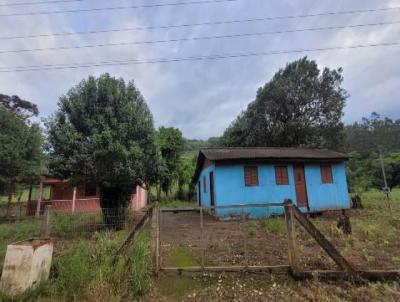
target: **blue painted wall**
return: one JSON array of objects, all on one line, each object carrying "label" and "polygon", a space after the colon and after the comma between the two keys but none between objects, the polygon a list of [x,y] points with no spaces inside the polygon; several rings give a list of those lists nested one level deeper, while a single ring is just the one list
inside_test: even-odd
[{"label": "blue painted wall", "polygon": [[[198,187],[198,183],[197,183],[196,187],[197,195],[197,202],[198,200],[199,195],[198,194],[199,190],[200,190],[201,198],[201,204],[205,207],[210,207],[210,177],[209,179],[210,172],[214,172],[214,192],[215,190],[215,182],[216,184],[215,177],[215,165],[211,165],[202,171],[198,180],[199,183],[200,180],[200,188]],[[206,192],[204,192],[203,188],[203,183],[204,179],[203,176],[205,176],[206,184]]]},{"label": "blue painted wall", "polygon": [[[209,176],[210,171],[214,171],[214,181],[215,205],[229,205],[282,202],[284,199],[289,198],[295,203],[297,203],[294,181],[293,166],[288,164],[289,185],[276,185],[275,172],[275,165],[271,164],[258,164],[258,170],[259,186],[246,187],[244,181],[244,164],[238,164],[236,165],[213,165],[202,171],[200,175],[201,189],[201,198],[203,206],[207,207],[210,205]],[[332,164],[333,184],[323,184],[321,178],[320,165],[316,164],[305,164],[305,174],[310,211],[317,211],[350,208],[344,163]],[[283,213],[283,207],[278,207],[252,208],[250,207],[245,210],[253,218],[259,218]],[[217,209],[216,215],[223,217],[242,215],[241,210],[237,209]],[[203,193],[203,176],[206,175],[207,187],[207,192]],[[308,211],[305,207],[303,210]]]}]

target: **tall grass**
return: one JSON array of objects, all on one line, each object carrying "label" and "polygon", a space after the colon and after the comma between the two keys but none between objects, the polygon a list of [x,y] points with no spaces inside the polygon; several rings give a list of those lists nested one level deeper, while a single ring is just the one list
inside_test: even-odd
[{"label": "tall grass", "polygon": [[17,297],[12,300],[0,294],[0,301],[36,301],[41,299],[53,301],[124,301],[139,298],[146,294],[150,287],[150,258],[148,248],[150,237],[148,231],[141,233],[127,254],[122,256],[115,263],[114,256],[116,251],[126,237],[128,232],[107,232],[97,233],[89,240],[83,240],[78,243],[70,243],[68,248],[60,251],[56,249],[54,253],[50,279],[45,283]]}]

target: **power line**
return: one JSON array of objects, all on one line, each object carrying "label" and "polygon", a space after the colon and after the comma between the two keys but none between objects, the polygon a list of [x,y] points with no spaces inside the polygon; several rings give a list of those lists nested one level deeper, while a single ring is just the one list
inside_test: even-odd
[{"label": "power line", "polygon": [[242,23],[277,20],[290,19],[294,19],[325,16],[342,15],[377,12],[396,10],[400,9],[400,6],[396,7],[382,8],[373,9],[355,10],[345,11],[329,12],[309,14],[297,15],[276,16],[259,18],[242,19],[236,20],[221,21],[217,21],[172,25],[151,26],[145,27],[131,27],[119,29],[99,30],[83,31],[63,32],[47,34],[38,34],[15,36],[4,36],[0,37],[0,39],[23,39],[28,38],[51,37],[57,36],[76,35],[93,34],[104,33],[117,32],[132,31],[151,30],[162,29],[179,28],[186,27],[205,26]]},{"label": "power line", "polygon": [[28,2],[24,2],[6,3],[0,3],[0,7],[17,6],[33,5],[48,4],[66,3],[77,2],[83,2],[87,0],[48,0],[46,1]]},{"label": "power line", "polygon": [[363,24],[337,26],[323,27],[311,28],[295,29],[291,30],[269,31],[250,33],[245,33],[225,35],[221,35],[205,36],[184,38],[170,39],[161,40],[139,41],[123,42],[113,43],[91,44],[76,46],[61,46],[57,47],[37,48],[26,49],[8,50],[0,50],[0,54],[11,53],[19,53],[39,51],[46,51],[69,50],[76,49],[95,48],[106,47],[123,46],[164,43],[179,42],[189,41],[208,40],[227,38],[235,38],[250,37],[268,35],[289,33],[308,32],[343,29],[354,28],[359,28],[375,26],[379,26],[400,24],[400,21],[395,21],[393,22],[383,22]]},{"label": "power line", "polygon": [[9,13],[11,14],[0,14],[0,17],[6,17],[27,16],[41,15],[60,14],[67,13],[90,12],[94,12],[103,11],[132,9],[147,8],[152,8],[170,6],[181,6],[203,4],[209,4],[218,3],[233,2],[240,1],[238,0],[196,0],[198,1],[168,3],[146,4],[142,5],[126,6],[119,6],[100,8],[89,8],[66,10],[41,11],[37,12]]},{"label": "power line", "polygon": [[51,65],[52,64],[44,65],[23,66],[5,67],[0,72],[1,73],[33,71],[56,70],[85,68],[90,67],[113,66],[135,65],[144,64],[167,63],[187,61],[197,61],[212,60],[236,58],[264,56],[297,53],[312,52],[329,51],[351,49],[357,49],[373,47],[381,47],[400,46],[400,42],[389,42],[387,43],[364,44],[347,46],[339,46],[320,48],[299,49],[289,50],[278,50],[266,52],[253,52],[233,54],[219,54],[204,56],[181,57],[169,58],[158,58],[143,60],[133,60],[109,61],[86,63],[65,64]]}]

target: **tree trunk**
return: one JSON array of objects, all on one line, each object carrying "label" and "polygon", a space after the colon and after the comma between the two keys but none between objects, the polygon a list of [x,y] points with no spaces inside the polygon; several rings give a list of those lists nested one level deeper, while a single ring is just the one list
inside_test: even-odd
[{"label": "tree trunk", "polygon": [[17,201],[18,202],[19,210],[19,216],[21,219],[22,215],[22,207],[21,200],[24,190],[20,190]]},{"label": "tree trunk", "polygon": [[124,228],[126,219],[127,211],[127,206],[129,203],[130,197],[132,193],[132,186],[124,188],[108,187],[100,187],[100,204],[102,209],[103,217],[103,221],[106,226],[113,229],[120,230]]},{"label": "tree trunk", "polygon": [[28,200],[27,202],[26,215],[29,216],[31,215],[31,211],[30,210],[31,206],[32,192],[33,188],[33,184],[31,182],[29,189]]},{"label": "tree trunk", "polygon": [[12,205],[13,190],[11,188],[8,193],[8,202],[7,207],[6,216],[7,220],[9,218]]}]

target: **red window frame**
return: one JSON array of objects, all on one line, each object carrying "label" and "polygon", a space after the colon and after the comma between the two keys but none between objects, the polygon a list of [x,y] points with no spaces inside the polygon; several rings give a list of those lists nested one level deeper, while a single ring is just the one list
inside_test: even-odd
[{"label": "red window frame", "polygon": [[244,169],[244,177],[245,185],[246,187],[251,186],[257,186],[259,185],[258,172],[258,166],[245,166]]},{"label": "red window frame", "polygon": [[323,184],[326,184],[333,183],[333,178],[332,169],[331,165],[322,165],[320,166],[321,172],[321,180]]},{"label": "red window frame", "polygon": [[288,168],[289,167],[285,166],[281,165],[283,166],[275,166],[275,172],[276,184],[279,185],[289,185]]}]

